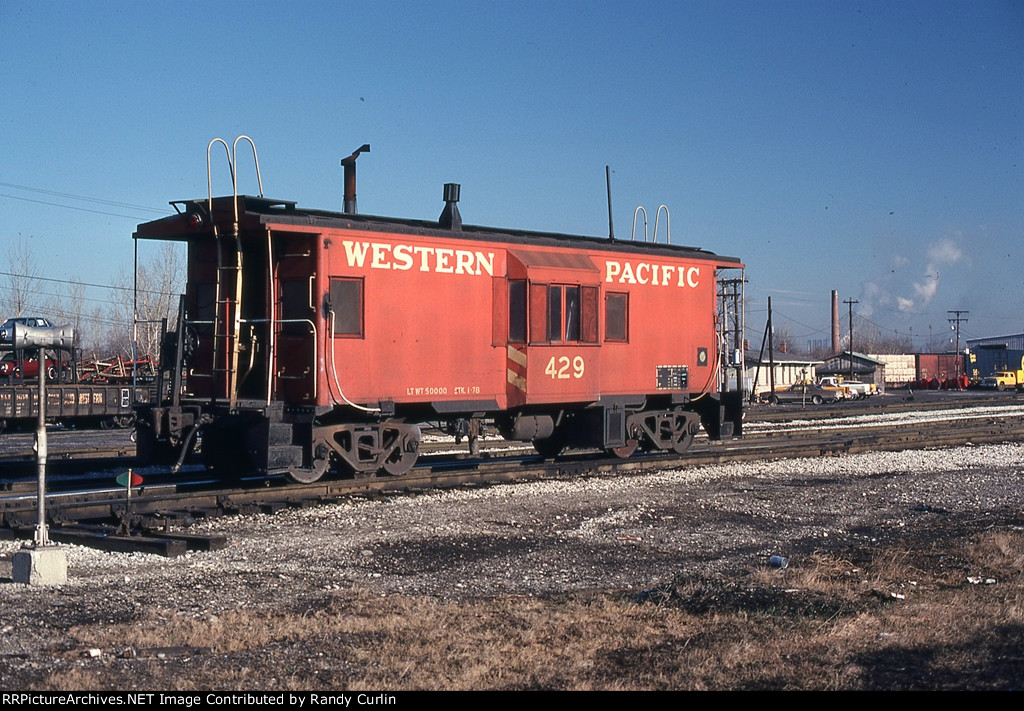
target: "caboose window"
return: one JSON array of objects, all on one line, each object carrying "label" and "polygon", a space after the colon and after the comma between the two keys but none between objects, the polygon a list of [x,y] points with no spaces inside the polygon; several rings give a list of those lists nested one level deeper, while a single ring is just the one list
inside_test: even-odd
[{"label": "caboose window", "polygon": [[605,341],[628,341],[628,293],[606,293],[605,298]]},{"label": "caboose window", "polygon": [[330,302],[334,315],[333,336],[363,337],[363,280],[359,278],[331,278],[330,283]]},{"label": "caboose window", "polygon": [[550,286],[548,294],[548,336],[547,341],[559,341],[563,340],[561,335],[562,331],[562,286]]},{"label": "caboose window", "polygon": [[527,330],[526,287],[526,282],[522,280],[509,281],[509,343],[525,343]]},{"label": "caboose window", "polygon": [[546,309],[548,342],[575,343],[598,343],[597,322],[598,288],[593,286],[563,285],[553,285],[548,288]]},{"label": "caboose window", "polygon": [[563,332],[564,336],[563,340],[567,342],[573,341],[577,342],[581,340],[581,321],[580,308],[581,300],[580,295],[581,291],[579,286],[567,286],[565,289],[564,330]]}]

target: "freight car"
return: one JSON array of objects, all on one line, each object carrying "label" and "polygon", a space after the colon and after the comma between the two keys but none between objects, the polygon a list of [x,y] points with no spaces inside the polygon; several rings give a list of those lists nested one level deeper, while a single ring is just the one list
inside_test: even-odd
[{"label": "freight car", "polygon": [[[149,400],[150,392],[144,388],[135,389],[130,386],[57,383],[46,387],[46,411],[47,419],[67,426],[82,427],[98,426],[104,429],[129,427],[134,419],[134,408],[139,402]],[[26,426],[35,422],[38,416],[39,399],[37,385],[22,381],[18,384],[0,383],[0,432],[5,431],[9,425]]]},{"label": "freight car", "polygon": [[332,468],[358,475],[402,475],[416,462],[423,422],[444,422],[451,433],[475,435],[485,421],[493,421],[506,438],[531,442],[546,456],[570,447],[597,447],[626,458],[639,449],[685,451],[702,421],[711,438],[740,433],[741,395],[717,393],[722,346],[716,315],[718,271],[741,268],[739,260],[684,246],[463,225],[458,207],[459,185],[445,185],[443,212],[437,222],[361,215],[355,212],[354,156],[348,158],[344,213],[298,208],[297,203],[236,194],[172,203],[179,214],[137,226],[135,240],[176,240],[187,244],[187,283],[175,329],[164,344],[171,396],[138,409],[138,455],[144,460],[183,459],[199,438],[204,462],[214,470],[284,473],[301,482],[315,481]]},{"label": "freight car", "polygon": [[[116,382],[112,379],[103,380],[79,378],[79,366],[72,352],[56,349],[45,352],[46,380],[45,413],[48,421],[70,427],[127,428],[134,422],[136,403],[150,401],[152,382],[133,377],[130,372]],[[0,339],[0,433],[10,426],[24,426],[34,424],[38,417],[40,400],[38,392],[39,358],[35,352],[13,347],[13,332],[9,329]],[[4,323],[4,328],[16,321],[32,328],[52,328],[49,322],[41,318],[16,318]]]}]

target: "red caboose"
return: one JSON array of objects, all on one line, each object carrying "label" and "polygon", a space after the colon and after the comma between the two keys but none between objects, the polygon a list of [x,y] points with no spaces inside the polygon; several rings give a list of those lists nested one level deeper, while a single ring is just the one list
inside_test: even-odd
[{"label": "red caboose", "polygon": [[301,481],[314,481],[335,464],[358,473],[404,474],[417,458],[421,422],[444,422],[450,432],[473,435],[490,419],[507,438],[533,442],[540,452],[553,455],[567,446],[598,447],[627,457],[638,448],[686,450],[701,421],[714,438],[726,420],[738,435],[740,394],[724,398],[717,392],[722,349],[716,315],[718,270],[742,267],[737,260],[686,247],[462,225],[457,206],[458,186],[448,185],[442,218],[433,222],[298,209],[294,203],[242,196],[178,202],[180,214],[138,226],[135,239],[177,239],[188,243],[188,283],[175,333],[163,361],[173,364],[168,399],[139,413],[139,456],[163,453],[182,457],[201,432],[204,458],[213,468],[286,473]]}]

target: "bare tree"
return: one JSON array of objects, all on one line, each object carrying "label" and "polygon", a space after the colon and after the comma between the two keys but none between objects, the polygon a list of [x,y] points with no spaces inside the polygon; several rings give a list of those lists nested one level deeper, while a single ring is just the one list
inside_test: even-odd
[{"label": "bare tree", "polygon": [[109,343],[111,331],[108,315],[101,306],[96,305],[83,315],[81,331],[76,330],[76,337],[80,344],[80,352],[83,358],[99,358],[116,352],[114,344]]},{"label": "bare tree", "polygon": [[890,333],[871,323],[856,323],[854,337],[857,352],[880,354],[903,354],[913,352],[913,346],[909,335],[901,335],[895,330]]},{"label": "bare tree", "polygon": [[32,247],[28,240],[20,235],[7,253],[7,280],[8,284],[7,295],[7,308],[11,311],[10,316],[22,316],[32,308],[37,307],[38,293],[38,267]]},{"label": "bare tree", "polygon": [[84,321],[85,317],[86,285],[79,281],[73,279],[65,282],[61,288],[60,292],[51,299],[46,310],[52,317],[52,321],[59,326],[71,326],[74,331],[74,344],[77,349],[81,350]]},{"label": "bare tree", "polygon": [[[112,323],[111,345],[122,355],[128,356],[132,355],[133,321],[137,319],[137,333],[138,355],[157,355],[159,350],[161,320],[165,318],[172,321],[178,300],[178,295],[184,288],[184,260],[181,246],[170,242],[162,242],[158,252],[149,259],[139,261],[133,281],[131,273],[123,269],[115,280],[109,319]],[[133,295],[133,282],[137,285]]]}]

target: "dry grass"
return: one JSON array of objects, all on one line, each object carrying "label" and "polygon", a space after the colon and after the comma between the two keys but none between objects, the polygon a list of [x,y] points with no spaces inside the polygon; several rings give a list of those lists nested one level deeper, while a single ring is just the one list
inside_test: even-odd
[{"label": "dry grass", "polygon": [[[74,670],[39,679],[35,688],[408,689],[1007,689],[1024,685],[1024,532],[1009,526],[964,538],[939,537],[935,543],[814,555],[784,570],[761,570],[737,580],[682,577],[639,595],[610,592],[545,599],[507,596],[456,603],[423,598],[379,597],[358,589],[332,594],[304,614],[257,614],[242,610],[214,618],[198,620],[156,611],[130,625],[80,627],[70,631],[80,648],[98,647],[108,652],[88,671]],[[134,659],[115,656],[128,647],[138,651]]]}]

